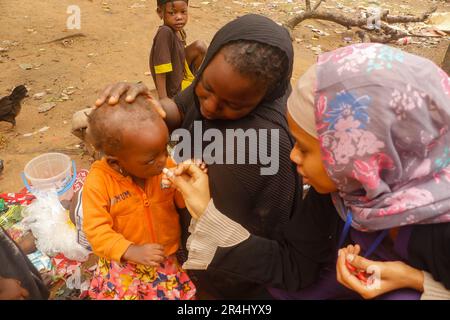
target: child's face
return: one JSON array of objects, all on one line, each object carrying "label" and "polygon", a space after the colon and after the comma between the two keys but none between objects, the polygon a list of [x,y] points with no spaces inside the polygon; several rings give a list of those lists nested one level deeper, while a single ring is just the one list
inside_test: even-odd
[{"label": "child's face", "polygon": [[317,192],[325,194],[326,193],[336,192],[337,188],[335,184],[328,175],[323,165],[319,140],[310,135],[296,124],[288,112],[287,117],[290,130],[296,141],[295,145],[291,152],[290,156],[291,160],[297,165],[297,171],[303,178],[303,183],[311,185]]},{"label": "child's face", "polygon": [[168,130],[162,119],[156,121],[150,122],[148,128],[141,130],[137,130],[133,128],[126,130],[123,134],[123,147],[116,156],[119,166],[129,174],[137,178],[146,179],[152,176],[160,175],[166,163],[168,154],[167,151],[167,145],[169,137]]},{"label": "child's face", "polygon": [[242,75],[230,64],[225,59],[224,55],[219,52],[213,60],[208,65],[203,72],[199,81],[195,88],[195,92],[199,100],[201,114],[206,118],[212,120],[218,119],[227,120],[235,120],[245,116],[255,109],[265,96],[267,88],[255,84],[254,80]]},{"label": "child's face", "polygon": [[176,31],[181,31],[187,23],[188,19],[188,4],[184,1],[175,1],[167,3],[161,7],[159,7],[157,11],[160,18],[164,20],[164,24],[170,27]]}]

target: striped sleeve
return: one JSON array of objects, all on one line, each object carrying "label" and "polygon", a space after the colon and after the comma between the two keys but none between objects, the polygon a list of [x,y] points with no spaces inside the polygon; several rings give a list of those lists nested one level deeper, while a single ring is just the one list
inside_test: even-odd
[{"label": "striped sleeve", "polygon": [[421,296],[421,300],[450,300],[450,290],[447,290],[442,283],[435,281],[431,274],[427,273],[428,272],[423,272],[424,274],[424,291],[422,295]]},{"label": "striped sleeve", "polygon": [[239,224],[230,219],[215,208],[212,198],[205,212],[198,220],[192,219],[189,231],[191,234],[187,241],[187,248],[189,252],[188,259],[183,266],[184,269],[205,270],[213,259],[216,251],[218,247],[232,247],[246,240],[250,237],[250,233],[243,227]]}]

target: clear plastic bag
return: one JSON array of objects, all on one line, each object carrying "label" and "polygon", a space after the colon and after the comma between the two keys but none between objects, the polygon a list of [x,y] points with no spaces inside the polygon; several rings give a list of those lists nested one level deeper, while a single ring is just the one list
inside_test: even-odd
[{"label": "clear plastic bag", "polygon": [[88,260],[89,252],[77,243],[77,236],[76,229],[70,226],[67,212],[62,206],[57,195],[56,191],[43,192],[35,193],[36,198],[23,212],[24,219],[22,222],[24,226],[31,230],[36,239],[36,247],[42,252],[49,256],[54,256],[59,253],[63,253],[68,259],[79,261],[83,261]]},{"label": "clear plastic bag", "polygon": [[67,288],[72,290],[73,289],[77,289],[81,291],[81,292],[86,291],[89,289],[90,283],[86,278],[82,283],[82,277],[80,267],[78,267],[75,271],[66,281]]}]

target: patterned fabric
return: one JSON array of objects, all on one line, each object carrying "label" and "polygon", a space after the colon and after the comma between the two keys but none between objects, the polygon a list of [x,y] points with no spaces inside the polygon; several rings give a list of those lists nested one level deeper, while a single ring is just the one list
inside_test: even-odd
[{"label": "patterned fabric", "polygon": [[84,299],[88,297],[89,293],[88,291],[90,283],[97,266],[98,257],[91,255],[87,261],[81,262],[68,259],[61,253],[50,259],[53,266],[54,274],[54,282],[52,285],[51,299]]},{"label": "patterned fabric", "polygon": [[88,170],[83,169],[78,172],[76,180],[74,184],[73,188],[75,195],[74,194],[75,199],[71,200],[76,202],[74,212],[75,222],[77,233],[77,242],[87,250],[92,251],[91,245],[89,243],[83,230],[83,218],[82,195],[82,189],[89,172]]},{"label": "patterned fabric", "polygon": [[73,187],[72,186],[74,193],[75,193],[81,190],[85,182],[87,175],[88,177],[89,170],[83,169],[82,169],[77,172],[77,176],[75,181]]},{"label": "patterned fabric", "polygon": [[85,234],[83,230],[83,216],[82,195],[82,189],[81,189],[78,194],[74,195],[76,196],[75,202],[76,200],[76,204],[74,212],[76,228],[77,232],[77,242],[87,250],[92,251],[92,247],[87,239]]},{"label": "patterned fabric", "polygon": [[44,272],[50,270],[52,270],[52,266],[51,259],[40,251],[36,249],[36,251],[32,253],[27,255],[28,258],[39,272]]},{"label": "patterned fabric", "polygon": [[120,264],[114,261],[109,261],[103,258],[100,258],[97,269],[92,280],[89,294],[92,299],[105,300],[190,300],[195,298],[196,289],[186,272],[182,270],[174,254],[166,259],[164,263],[158,268],[150,267],[128,263]]},{"label": "patterned fabric", "polygon": [[[427,59],[381,44],[358,44],[320,55],[317,65],[317,85],[315,99],[316,125],[322,150],[322,156],[328,175],[335,181],[340,193],[333,196],[341,215],[345,219],[347,209],[351,209],[354,217],[354,227],[361,230],[378,230],[412,224],[430,224],[450,221],[450,83],[448,75]],[[343,201],[344,207],[338,204]]]},{"label": "patterned fabric", "polygon": [[19,204],[24,206],[29,204],[36,198],[32,195],[24,188],[25,189],[18,193],[0,193],[0,198],[4,199],[5,203],[8,205]]}]

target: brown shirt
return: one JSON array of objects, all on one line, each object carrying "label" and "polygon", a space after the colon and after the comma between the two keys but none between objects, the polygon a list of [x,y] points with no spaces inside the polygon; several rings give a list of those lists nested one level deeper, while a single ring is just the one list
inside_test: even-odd
[{"label": "brown shirt", "polygon": [[184,77],[185,57],[185,45],[186,33],[182,32],[182,39],[178,36],[174,30],[167,26],[163,25],[159,29],[153,41],[153,45],[151,51],[149,64],[153,79],[156,85],[156,74],[166,73],[166,88],[168,97],[171,98],[181,91],[181,85]]}]

